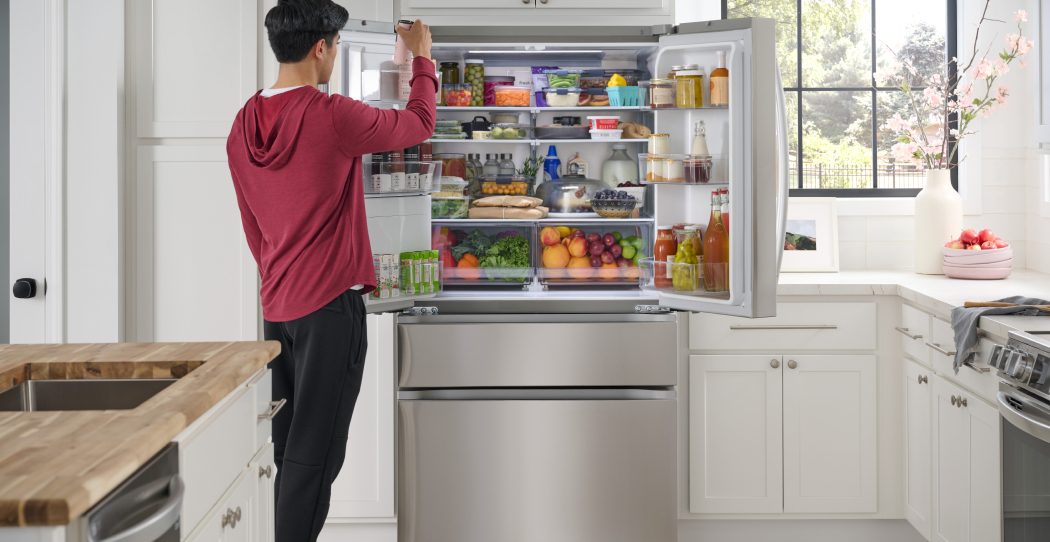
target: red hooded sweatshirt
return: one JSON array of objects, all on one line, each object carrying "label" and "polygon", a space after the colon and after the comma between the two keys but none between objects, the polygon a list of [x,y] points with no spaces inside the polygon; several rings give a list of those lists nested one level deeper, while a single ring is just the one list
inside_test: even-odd
[{"label": "red hooded sweatshirt", "polygon": [[410,99],[405,110],[375,109],[349,97],[326,95],[308,86],[267,98],[255,94],[237,115],[227,142],[227,155],[247,240],[261,274],[261,296],[264,319],[275,322],[294,320],[312,313],[355,285],[364,285],[362,296],[377,288],[363,197],[362,155],[406,148],[426,140],[433,132],[436,119],[435,97],[438,83],[432,61],[418,57],[414,60]]}]

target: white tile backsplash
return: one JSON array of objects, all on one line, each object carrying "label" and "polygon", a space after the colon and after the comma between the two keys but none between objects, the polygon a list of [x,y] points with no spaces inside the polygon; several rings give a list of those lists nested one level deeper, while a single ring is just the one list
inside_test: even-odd
[{"label": "white tile backsplash", "polygon": [[989,186],[985,185],[983,188],[982,199],[982,213],[1023,213],[1026,207],[1024,202],[1025,194],[1025,188],[1020,186]]},{"label": "white tile backsplash", "polygon": [[865,241],[865,226],[866,218],[858,216],[838,216],[838,227],[839,225],[838,237],[840,242],[844,242]]},{"label": "white tile backsplash", "polygon": [[984,229],[992,229],[997,236],[1008,241],[1022,241],[1026,239],[1025,215],[1022,213],[999,214],[986,213],[982,215],[964,217],[964,227],[980,231]]},{"label": "white tile backsplash", "polygon": [[865,249],[865,262],[867,268],[880,269],[909,269],[914,267],[914,242],[867,242]]},{"label": "white tile backsplash", "polygon": [[914,237],[915,221],[914,216],[872,216],[866,218],[866,241],[914,241]]},{"label": "white tile backsplash", "polygon": [[841,241],[841,232],[840,230],[839,259],[840,269],[862,269],[866,267],[865,260],[866,243],[862,242],[846,241]]}]

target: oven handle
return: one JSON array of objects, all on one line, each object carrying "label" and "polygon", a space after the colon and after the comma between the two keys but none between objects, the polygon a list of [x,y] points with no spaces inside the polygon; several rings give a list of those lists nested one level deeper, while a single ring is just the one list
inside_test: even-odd
[{"label": "oven handle", "polygon": [[1050,410],[1039,403],[1022,395],[1008,394],[1000,391],[997,395],[999,412],[1007,421],[1019,429],[1040,440],[1050,443]]}]

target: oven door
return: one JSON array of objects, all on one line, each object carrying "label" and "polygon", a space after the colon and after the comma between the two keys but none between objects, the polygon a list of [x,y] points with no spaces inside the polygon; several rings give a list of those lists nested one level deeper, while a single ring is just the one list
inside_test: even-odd
[{"label": "oven door", "polygon": [[1002,452],[1003,516],[1004,542],[1026,542],[1038,540],[1050,540],[1050,404],[1017,390],[1005,389],[998,394],[998,407],[1004,421],[1002,425]]}]

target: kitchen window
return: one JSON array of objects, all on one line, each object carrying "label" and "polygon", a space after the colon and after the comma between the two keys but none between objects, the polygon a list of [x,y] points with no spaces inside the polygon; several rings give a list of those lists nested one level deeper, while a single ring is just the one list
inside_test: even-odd
[{"label": "kitchen window", "polygon": [[[875,197],[915,196],[924,185],[923,167],[896,163],[890,151],[896,137],[882,126],[896,113],[907,119],[912,116],[907,106],[907,95],[894,87],[876,87],[871,73],[894,59],[887,45],[925,74],[945,72],[946,51],[956,51],[956,0],[722,0],[722,18],[766,17],[776,19],[776,46],[784,84],[787,109],[792,196]],[[952,167],[952,184],[958,189],[958,167]],[[924,87],[913,87],[913,92],[921,96]],[[936,133],[937,125],[926,128]]]}]

